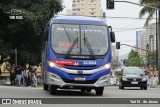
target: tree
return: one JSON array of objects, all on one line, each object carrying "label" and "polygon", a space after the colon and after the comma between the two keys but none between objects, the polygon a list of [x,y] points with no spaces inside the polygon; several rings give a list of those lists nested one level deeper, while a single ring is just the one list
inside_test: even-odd
[{"label": "tree", "polygon": [[146,59],[149,60],[149,65],[150,63],[151,67],[155,68],[156,67],[155,63],[156,59],[155,54],[156,56],[156,51],[152,52],[150,50],[147,54],[146,52]]},{"label": "tree", "polygon": [[[147,14],[148,14],[148,17],[147,18],[144,26],[147,26],[149,22],[150,21],[151,21],[154,14],[156,10],[152,8],[146,7],[144,7],[140,10],[139,15],[140,18]],[[157,2],[160,2],[160,0],[140,0],[140,4],[146,5],[154,7],[158,7],[156,8],[160,7],[160,4]],[[160,12],[159,15],[160,17]]]},{"label": "tree", "polygon": [[144,65],[143,58],[141,58],[137,51],[131,50],[131,51],[128,56],[128,59],[126,63],[127,66],[135,66],[140,67]]},{"label": "tree", "polygon": [[[63,9],[62,2],[61,0],[1,0],[0,3],[0,15],[1,13],[0,22],[0,39],[3,44],[5,44],[5,46],[8,50],[17,48],[18,50],[18,62],[21,64],[27,62],[25,61],[29,61],[29,63],[36,63],[40,62],[41,56],[41,46],[43,31],[50,18],[56,14]],[[13,20],[9,19],[10,14],[8,13],[13,9],[17,9],[22,11],[23,20]]]}]

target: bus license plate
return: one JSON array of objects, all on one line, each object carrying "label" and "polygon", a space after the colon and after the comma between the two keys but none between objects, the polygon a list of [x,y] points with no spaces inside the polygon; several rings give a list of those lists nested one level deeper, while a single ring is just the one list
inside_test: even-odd
[{"label": "bus license plate", "polygon": [[138,82],[131,82],[131,84],[138,84]]},{"label": "bus license plate", "polygon": [[77,77],[75,77],[74,80],[79,81],[85,81],[85,78]]}]

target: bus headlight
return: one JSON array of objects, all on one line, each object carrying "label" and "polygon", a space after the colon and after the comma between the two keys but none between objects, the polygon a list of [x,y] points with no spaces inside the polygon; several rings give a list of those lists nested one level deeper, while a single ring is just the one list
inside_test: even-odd
[{"label": "bus headlight", "polygon": [[108,63],[103,66],[105,69],[110,69],[111,67],[111,63]]},{"label": "bus headlight", "polygon": [[50,61],[48,61],[49,66],[53,68],[57,66],[56,65],[54,62]]}]

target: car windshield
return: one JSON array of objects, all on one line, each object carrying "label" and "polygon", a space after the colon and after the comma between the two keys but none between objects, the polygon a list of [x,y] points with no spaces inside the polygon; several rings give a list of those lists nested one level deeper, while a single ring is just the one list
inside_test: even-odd
[{"label": "car windshield", "polygon": [[134,67],[136,68],[126,68],[123,70],[123,74],[132,74],[130,75],[135,74],[143,74],[143,70],[139,68]]},{"label": "car windshield", "polygon": [[53,24],[52,26],[51,41],[51,45],[53,50],[58,54],[78,55],[93,55],[91,56],[98,55],[105,55],[108,49],[108,42],[107,27],[105,26],[86,25],[78,25],[60,24]]}]

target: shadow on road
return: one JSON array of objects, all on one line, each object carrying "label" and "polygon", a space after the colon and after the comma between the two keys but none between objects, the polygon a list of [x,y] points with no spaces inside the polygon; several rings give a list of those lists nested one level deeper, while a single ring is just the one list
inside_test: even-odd
[{"label": "shadow on road", "polygon": [[127,87],[122,90],[141,90],[143,89],[132,87]]},{"label": "shadow on road", "polygon": [[[57,92],[55,96],[96,96],[96,95],[94,91],[90,92],[83,92],[76,90],[57,90]],[[49,91],[48,92],[49,94]]]}]

